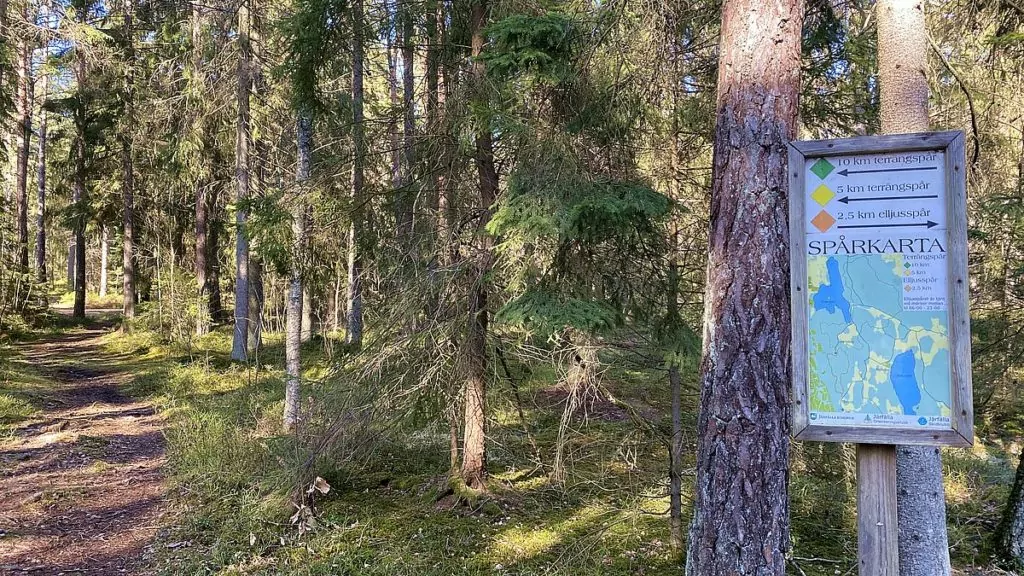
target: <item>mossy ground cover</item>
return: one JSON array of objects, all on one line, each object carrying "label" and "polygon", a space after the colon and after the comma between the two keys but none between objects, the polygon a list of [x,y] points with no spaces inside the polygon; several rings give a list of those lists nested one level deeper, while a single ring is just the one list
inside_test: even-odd
[{"label": "mossy ground cover", "polygon": [[[605,386],[620,404],[599,403],[573,421],[566,451],[568,465],[564,483],[552,482],[550,469],[561,415],[555,371],[541,366],[515,367],[525,423],[521,421],[509,385],[498,377],[490,388],[490,494],[461,504],[443,497],[448,485],[448,425],[419,425],[387,435],[354,473],[352,467],[316,461],[314,473],[326,479],[333,489],[315,499],[315,527],[302,535],[292,521],[298,474],[308,454],[279,428],[283,399],[281,339],[271,334],[256,367],[245,368],[229,361],[230,331],[222,329],[184,345],[169,343],[151,333],[113,334],[106,339],[110,354],[136,374],[127,391],[155,399],[168,418],[168,460],[176,510],[160,547],[159,569],[168,574],[358,574],[362,575],[551,574],[679,574],[680,567],[668,544],[667,458],[662,436],[668,424],[668,391],[658,370],[608,371]],[[793,552],[792,574],[835,576],[856,571],[854,459],[852,446],[794,444],[791,488]],[[1018,445],[995,438],[971,450],[949,450],[945,456],[952,555],[957,568],[991,566],[989,536],[996,524],[1011,481]],[[315,339],[304,347],[307,397],[327,397],[340,378],[331,367],[346,360],[340,346]],[[692,486],[693,432],[687,434],[684,491]],[[692,428],[696,406],[691,382],[684,421]],[[539,447],[544,465],[537,467],[532,446]],[[689,493],[684,494],[684,515],[689,515]]]}]

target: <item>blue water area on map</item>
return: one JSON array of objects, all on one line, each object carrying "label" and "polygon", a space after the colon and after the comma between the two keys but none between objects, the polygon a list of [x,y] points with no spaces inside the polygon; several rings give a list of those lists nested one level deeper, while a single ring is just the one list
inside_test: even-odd
[{"label": "blue water area on map", "polygon": [[850,303],[843,294],[844,290],[843,282],[840,273],[838,261],[833,257],[829,257],[825,264],[828,276],[828,283],[820,285],[818,290],[813,296],[813,304],[816,309],[825,310],[830,313],[835,313],[836,309],[840,310],[846,323],[852,322]]},{"label": "blue water area on map", "polygon": [[904,415],[915,415],[916,406],[921,402],[922,396],[915,374],[916,359],[913,351],[909,350],[899,354],[893,359],[890,371],[890,380],[898,400],[902,406]]}]

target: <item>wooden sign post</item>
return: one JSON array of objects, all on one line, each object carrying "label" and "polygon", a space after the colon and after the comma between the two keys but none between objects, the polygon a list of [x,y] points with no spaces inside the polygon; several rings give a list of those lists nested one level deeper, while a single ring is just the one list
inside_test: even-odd
[{"label": "wooden sign post", "polygon": [[789,154],[793,379],[792,429],[797,440],[857,443],[859,562],[861,576],[898,575],[895,469],[895,444],[968,446],[974,443],[968,300],[966,190],[963,132],[939,132],[831,140],[791,142]]}]

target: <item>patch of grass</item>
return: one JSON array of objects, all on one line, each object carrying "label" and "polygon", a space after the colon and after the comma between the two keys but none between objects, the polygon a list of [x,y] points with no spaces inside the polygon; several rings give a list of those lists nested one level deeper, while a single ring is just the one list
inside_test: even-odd
[{"label": "patch of grass", "polygon": [[[550,473],[565,394],[557,385],[558,373],[548,365],[511,365],[522,405],[518,405],[507,378],[496,377],[489,389],[489,465],[492,475],[490,494],[462,499],[449,493],[447,424],[416,415],[390,421],[357,471],[349,463],[320,457],[309,465],[333,487],[325,496],[317,494],[315,528],[302,536],[290,521],[299,468],[306,462],[308,447],[279,431],[283,399],[281,336],[272,334],[254,369],[230,363],[230,329],[224,328],[186,343],[173,343],[143,331],[108,336],[106,346],[134,376],[129,392],[154,398],[170,419],[167,433],[169,466],[181,509],[180,522],[166,538],[192,545],[161,551],[160,567],[166,574],[321,574],[441,576],[479,574],[510,575],[677,575],[682,569],[669,546],[665,435],[670,426],[668,389],[661,371],[644,367],[608,371],[605,384],[616,401],[588,406],[588,416],[573,418],[567,438],[565,484],[553,483]],[[855,463],[852,446],[795,442],[792,455],[791,528],[795,557],[820,559],[799,561],[799,570],[808,576],[831,576],[856,566]],[[1014,470],[1009,448],[984,441],[976,451],[949,450],[945,453],[951,544],[955,566],[980,566],[990,561],[985,537],[997,520]],[[334,357],[314,340],[303,348],[307,379],[302,392],[306,401],[330,415],[333,396],[354,383],[339,366],[353,360],[334,349]],[[694,430],[696,399],[692,388],[687,391],[686,430]],[[684,469],[694,468],[695,440],[687,432]],[[684,477],[684,517],[689,515],[693,477]],[[538,468],[533,458],[535,444],[545,465]]]}]

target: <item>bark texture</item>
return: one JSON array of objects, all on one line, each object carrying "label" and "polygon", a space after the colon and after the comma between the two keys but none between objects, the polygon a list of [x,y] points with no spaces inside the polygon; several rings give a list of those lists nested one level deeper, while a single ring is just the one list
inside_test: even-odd
[{"label": "bark texture", "polygon": [[[19,271],[24,274],[28,273],[29,259],[28,243],[29,239],[28,226],[28,169],[30,153],[31,127],[31,95],[32,89],[31,66],[31,49],[27,38],[21,38],[18,43],[17,84],[16,109],[17,113],[15,182],[16,192],[16,212]],[[27,5],[23,10],[27,20]]]},{"label": "bark texture", "polygon": [[353,31],[352,46],[352,103],[353,123],[352,127],[353,155],[351,182],[351,192],[352,208],[349,236],[346,344],[356,348],[361,347],[363,332],[362,295],[362,258],[360,246],[363,220],[363,197],[365,152],[363,102],[363,78],[364,74],[363,35],[364,18],[362,0],[352,0],[351,13]]},{"label": "bark texture", "polygon": [[[919,0],[880,0],[876,5],[878,36],[878,58],[881,102],[880,111],[882,132],[889,134],[925,131],[929,129],[928,107],[927,58],[929,48],[923,3]],[[900,572],[901,576],[945,576],[951,573],[948,545],[941,453],[938,448],[921,446],[900,446],[896,452],[897,490]]]},{"label": "bark texture", "polygon": [[301,375],[301,349],[304,308],[304,290],[302,269],[305,255],[306,209],[305,187],[310,175],[312,143],[312,122],[308,115],[300,112],[296,125],[297,153],[296,183],[299,197],[293,203],[292,223],[293,237],[290,274],[286,313],[286,388],[283,425],[286,431],[294,428],[299,421],[299,399]]},{"label": "bark texture", "polygon": [[689,537],[686,571],[688,575],[752,574],[784,575],[789,537],[788,521],[790,341],[787,146],[797,130],[803,3],[798,0],[726,0],[723,6],[712,187],[710,240],[706,290],[694,514]]},{"label": "bark texture", "polygon": [[251,49],[249,35],[250,22],[248,4],[243,1],[238,8],[238,38],[240,53],[237,74],[237,117],[235,155],[236,207],[235,290],[234,307],[234,328],[231,358],[236,361],[248,361],[249,324],[249,242],[246,229],[247,211],[241,207],[248,200],[250,192],[250,173],[249,150],[250,133]]},{"label": "bark texture", "polygon": [[[478,245],[474,256],[472,285],[469,292],[467,332],[463,357],[465,363],[464,404],[464,417],[461,476],[466,485],[476,489],[485,489],[487,476],[486,461],[486,392],[487,364],[486,345],[489,315],[487,306],[488,292],[487,276],[493,265],[493,239],[485,231],[498,190],[498,178],[494,161],[492,130],[488,121],[479,118],[476,129],[474,159],[478,175],[479,202]],[[484,31],[487,21],[487,6],[485,0],[479,0],[471,8],[473,97],[478,106],[485,107],[488,100],[485,85],[486,65],[478,58],[484,46]]]},{"label": "bark texture", "polygon": [[200,181],[196,186],[195,225],[195,269],[197,292],[196,335],[201,336],[209,332],[211,323],[209,301],[210,290],[208,257],[209,253],[208,231],[209,227],[209,209],[208,186],[206,182]]}]

